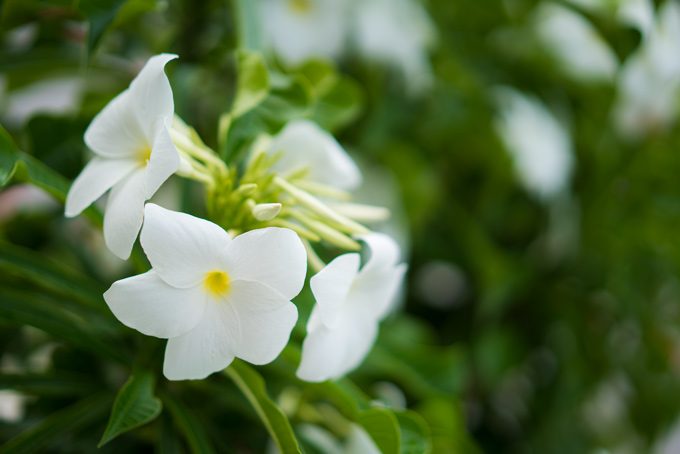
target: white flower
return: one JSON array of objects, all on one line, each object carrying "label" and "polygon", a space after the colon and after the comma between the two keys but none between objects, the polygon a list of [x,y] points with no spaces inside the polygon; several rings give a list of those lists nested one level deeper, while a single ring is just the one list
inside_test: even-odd
[{"label": "white flower", "polygon": [[21,421],[23,418],[25,410],[26,397],[19,393],[9,390],[0,390],[0,421],[14,423]]},{"label": "white flower", "polygon": [[360,53],[369,58],[396,67],[401,72],[412,91],[417,92],[429,87],[432,82],[432,71],[427,52],[435,40],[435,29],[426,11],[419,2],[412,0],[364,0],[356,3],[355,10],[355,43]]},{"label": "white flower", "polygon": [[359,270],[360,256],[356,253],[349,253],[337,257],[311,279],[310,283],[316,302],[307,325],[308,334],[303,344],[302,358],[297,374],[303,380],[316,382],[340,377],[357,367],[370,350],[377,334],[379,321],[388,313],[406,270],[406,264],[398,264],[399,256],[398,246],[390,237],[376,232],[361,237],[367,244],[371,252],[367,263]]},{"label": "white flower", "polygon": [[347,5],[346,0],[266,0],[261,2],[260,9],[264,35],[267,43],[286,64],[293,65],[299,64],[310,58],[324,58],[335,59],[342,53],[345,44],[347,20],[346,21]]},{"label": "white flower", "polygon": [[644,38],[640,48],[625,62],[620,75],[619,84],[619,94],[614,110],[614,119],[618,129],[622,135],[632,138],[669,127],[677,117],[680,106],[680,39],[680,6],[678,2],[671,1],[665,3],[658,15],[655,25]]},{"label": "white flower", "polygon": [[85,142],[95,155],[74,182],[67,196],[65,212],[67,217],[76,216],[111,188],[104,217],[104,238],[111,252],[124,259],[128,258],[142,223],[145,203],[169,176],[176,172],[180,163],[179,155],[170,137],[168,130],[174,111],[172,91],[164,70],[165,64],[177,56],[169,54],[161,54],[151,58],[126,90],[114,98],[94,119],[85,133]]},{"label": "white flower", "polygon": [[268,228],[250,231],[231,239],[225,231],[214,223],[185,214],[171,211],[152,204],[146,204],[145,219],[140,238],[142,246],[152,266],[149,272],[115,282],[103,296],[114,314],[122,323],[147,335],[168,339],[164,363],[164,375],[170,380],[199,379],[225,368],[237,357],[254,364],[265,364],[275,359],[287,343],[292,329],[297,319],[297,309],[290,301],[303,287],[306,271],[306,255],[304,247],[295,233],[288,229]]},{"label": "white flower", "polygon": [[268,153],[279,153],[279,158],[272,169],[278,173],[285,174],[304,168],[308,171],[306,179],[340,189],[347,190],[355,189],[361,182],[361,173],[354,162],[336,140],[327,132],[311,121],[305,120],[296,120],[288,123],[278,135],[274,137],[268,148]]},{"label": "white flower", "polygon": [[516,170],[526,189],[541,198],[550,198],[565,190],[568,185],[573,165],[573,153],[571,139],[568,132],[549,110],[538,100],[509,89],[501,89],[498,93],[500,113],[496,126],[499,134],[513,158]]},{"label": "white flower", "polygon": [[327,430],[319,426],[308,424],[301,424],[298,426],[300,433],[310,445],[320,452],[327,454],[380,454],[381,452],[365,429],[359,425],[354,423],[349,423],[348,428],[349,429],[343,444]]},{"label": "white flower", "polygon": [[553,3],[543,3],[537,11],[535,20],[538,36],[567,74],[576,79],[587,82],[594,81],[612,81],[618,68],[618,62],[615,54],[590,23],[579,14],[569,8]]},{"label": "white flower", "polygon": [[616,16],[621,23],[629,25],[638,29],[645,35],[651,28],[654,20],[654,7],[651,0],[568,0],[573,4],[586,10],[591,13],[596,13],[609,18]]}]

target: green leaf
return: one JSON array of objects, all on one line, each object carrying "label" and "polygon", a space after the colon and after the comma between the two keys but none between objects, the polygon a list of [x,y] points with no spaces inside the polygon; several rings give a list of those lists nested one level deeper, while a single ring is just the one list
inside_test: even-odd
[{"label": "green leaf", "polygon": [[431,437],[429,428],[423,417],[412,411],[401,411],[395,413],[400,427],[401,439],[400,452],[403,454],[419,454],[430,453],[432,449]]},{"label": "green leaf", "polygon": [[67,396],[92,394],[97,388],[95,383],[88,377],[73,374],[58,372],[46,374],[0,374],[0,389],[11,389],[26,394],[44,396]]},{"label": "green leaf", "polygon": [[281,409],[271,400],[267,393],[264,380],[255,370],[240,360],[235,360],[225,372],[234,382],[251,404],[282,454],[302,452],[288,419]]},{"label": "green leaf", "polygon": [[163,402],[164,406],[170,413],[176,426],[180,430],[187,442],[192,453],[197,454],[211,454],[215,452],[206,434],[203,426],[200,422],[183,403],[167,393],[162,393],[160,396]]},{"label": "green leaf", "polygon": [[356,421],[366,430],[383,454],[400,454],[401,433],[398,421],[393,412],[386,408],[370,408],[372,409],[362,411]]},{"label": "green leaf", "polygon": [[234,6],[237,17],[236,23],[238,28],[238,46],[240,49],[255,50],[260,50],[262,47],[262,31],[260,26],[261,22],[259,7],[262,6],[257,2],[249,0],[234,0]]},{"label": "green leaf", "polygon": [[15,454],[43,452],[53,452],[44,448],[52,446],[58,448],[58,441],[68,434],[99,420],[105,413],[110,401],[108,396],[97,395],[81,401],[65,409],[56,412],[4,444],[0,449],[0,454]]},{"label": "green leaf", "polygon": [[[70,184],[68,180],[48,167],[37,159],[19,150],[9,134],[4,128],[0,125],[0,187],[4,187],[12,181],[16,181],[30,183],[44,190],[61,202],[65,200]],[[99,226],[102,222],[102,217],[100,212],[94,208],[90,208],[84,213]]]},{"label": "green leaf", "polygon": [[481,452],[469,435],[466,427],[465,418],[459,404],[454,400],[450,398],[433,398],[427,400],[419,406],[418,411],[427,422],[430,429],[432,441],[432,448],[433,452],[452,452],[464,454],[476,454]]},{"label": "green leaf", "polygon": [[89,25],[87,45],[88,54],[91,54],[95,49],[109,25],[113,22],[122,6],[125,4],[126,0],[81,0],[78,7],[85,17]]},{"label": "green leaf", "polygon": [[97,447],[101,447],[121,434],[145,424],[153,420],[160,414],[162,407],[161,401],[154,396],[154,378],[152,374],[147,372],[141,372],[132,375],[120,390],[113,405],[108,424]]},{"label": "green leaf", "polygon": [[110,313],[105,308],[102,297],[103,289],[94,281],[87,276],[64,265],[54,262],[48,258],[29,249],[17,246],[0,240],[0,270],[5,273],[12,273],[29,280],[35,284],[63,295],[74,298],[99,312]]},{"label": "green leaf", "polygon": [[118,350],[99,333],[92,330],[89,321],[65,310],[59,301],[49,298],[45,295],[32,293],[24,290],[20,291],[3,287],[0,290],[0,320],[26,325],[33,326],[84,350],[124,363],[128,363],[128,358]]},{"label": "green leaf", "polygon": [[231,111],[232,117],[238,117],[256,106],[265,99],[269,92],[270,87],[269,74],[264,58],[260,54],[242,51],[237,53],[237,66],[238,70],[236,94],[234,102]]},{"label": "green leaf", "polygon": [[289,75],[269,70],[260,54],[242,51],[238,55],[238,75],[237,92],[232,110],[222,115],[219,124],[219,133],[220,155],[231,163],[241,157],[260,133],[275,133],[290,120],[305,117],[309,112],[313,99],[310,85],[307,79],[301,75]]},{"label": "green leaf", "polygon": [[299,72],[309,82],[314,98],[310,118],[326,129],[333,131],[345,126],[356,118],[360,112],[363,104],[362,93],[357,83],[351,79],[339,73],[331,63],[323,60],[310,60],[299,68]]}]

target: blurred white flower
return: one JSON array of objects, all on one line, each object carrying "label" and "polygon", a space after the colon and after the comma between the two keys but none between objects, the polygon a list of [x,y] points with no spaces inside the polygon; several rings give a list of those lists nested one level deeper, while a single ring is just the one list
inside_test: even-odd
[{"label": "blurred white flower", "polygon": [[353,38],[360,53],[366,57],[396,67],[403,75],[409,88],[414,92],[422,91],[432,85],[433,77],[428,52],[435,40],[435,27],[423,6],[416,0],[363,0],[355,3],[355,31]]},{"label": "blurred white flower", "polygon": [[326,454],[381,454],[380,450],[367,432],[359,425],[354,423],[350,423],[348,433],[344,443],[340,443],[329,431],[321,427],[309,424],[301,424],[299,427],[300,434],[304,437],[306,441],[322,452]]},{"label": "blurred white flower", "polygon": [[315,182],[345,190],[355,189],[361,182],[361,173],[354,162],[333,136],[311,121],[305,120],[296,120],[287,124],[283,130],[272,140],[267,149],[268,153],[279,153],[279,159],[271,169],[283,175],[303,169],[307,169],[306,179]]},{"label": "blurred white flower", "polygon": [[644,35],[645,35],[652,30],[654,22],[654,6],[651,0],[620,0],[618,7],[617,14],[621,22],[637,28]]},{"label": "blurred white flower", "polygon": [[47,192],[35,186],[27,184],[18,184],[5,189],[0,194],[0,222],[9,219],[18,214],[46,211],[54,209],[59,205]]},{"label": "blurred white flower", "polygon": [[618,21],[636,28],[645,34],[650,30],[653,25],[654,19],[654,8],[651,0],[569,0],[569,2],[590,12],[610,16],[614,15],[620,20]]},{"label": "blurred white flower", "polygon": [[680,35],[680,2],[668,1],[659,11],[653,28],[644,38],[640,47],[625,63],[620,74],[618,84],[619,92],[614,111],[614,118],[617,128],[624,137],[636,138],[651,132],[668,128],[675,120],[680,109]]},{"label": "blurred white flower", "polygon": [[463,299],[467,291],[467,284],[465,276],[462,270],[454,264],[446,261],[436,260],[424,264],[419,270],[415,278],[415,286],[419,296],[424,302],[432,307],[442,309],[450,309],[459,306],[463,303]]},{"label": "blurred white flower", "polygon": [[67,217],[76,216],[111,188],[104,216],[104,238],[109,249],[120,258],[128,258],[142,223],[145,203],[172,174],[178,170],[180,159],[168,131],[174,110],[172,91],[163,67],[177,55],[161,54],[151,58],[126,90],[114,98],[94,119],[85,133],[85,142],[95,155],[74,182],[67,196],[65,212]]},{"label": "blurred white flower", "polygon": [[370,249],[370,256],[366,264],[360,269],[360,254],[351,252],[337,257],[311,279],[310,285],[316,301],[307,325],[308,334],[303,343],[302,358],[297,374],[303,380],[316,382],[340,377],[357,367],[372,348],[378,329],[378,324],[388,312],[406,271],[406,264],[398,264],[399,248],[389,236],[377,233],[371,233],[360,237]]},{"label": "blurred white flower", "polygon": [[103,296],[114,314],[122,323],[147,335],[168,339],[164,363],[164,374],[169,380],[201,379],[228,366],[237,357],[254,364],[265,364],[274,360],[285,346],[297,319],[297,308],[289,301],[302,290],[306,273],[306,252],[300,240],[292,230],[277,228],[253,230],[231,239],[222,228],[211,222],[182,213],[174,212],[150,203],[145,208],[145,219],[140,238],[142,246],[152,266],[149,272],[115,282]]},{"label": "blurred white flower", "polygon": [[0,421],[15,423],[22,420],[25,410],[25,402],[26,398],[22,394],[9,390],[0,390]]},{"label": "blurred white flower", "polygon": [[558,62],[564,71],[572,77],[585,82],[598,81],[612,81],[618,68],[618,62],[616,56],[608,45],[601,37],[593,26],[583,17],[569,8],[553,3],[542,3],[536,13],[535,21],[537,33],[539,38]]},{"label": "blurred white flower", "polygon": [[381,451],[367,432],[360,426],[356,424],[351,424],[349,433],[344,450],[344,454],[353,454],[357,453],[366,454],[380,454]]},{"label": "blurred white flower", "polygon": [[497,119],[496,128],[512,157],[519,177],[526,189],[540,198],[549,199],[564,191],[568,187],[573,165],[573,153],[571,139],[568,132],[552,113],[537,99],[506,88],[498,91],[497,95],[500,111]]},{"label": "blurred white flower", "polygon": [[56,77],[49,79],[44,79],[13,91],[6,94],[2,115],[3,122],[15,127],[19,127],[37,113],[64,114],[75,111],[78,106],[83,85],[81,79],[77,77]]},{"label": "blurred white flower", "polygon": [[286,63],[290,65],[296,65],[312,58],[324,58],[335,59],[343,52],[346,39],[348,5],[346,0],[265,0],[260,3],[260,11],[263,28],[263,33],[267,46],[272,48],[279,57]]}]

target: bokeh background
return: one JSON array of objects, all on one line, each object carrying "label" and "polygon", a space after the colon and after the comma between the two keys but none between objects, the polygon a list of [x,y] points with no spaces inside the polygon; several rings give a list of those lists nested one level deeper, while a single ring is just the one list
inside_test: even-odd
[{"label": "bokeh background", "polygon": [[[168,68],[178,113],[214,147],[220,115],[228,109],[235,92],[235,51],[238,46],[265,53],[272,67],[288,72],[312,58],[332,62],[344,84],[330,103],[343,109],[326,124],[362,166],[367,184],[360,192],[364,200],[388,205],[395,215],[385,228],[398,237],[410,265],[399,311],[383,327],[378,345],[352,378],[377,399],[418,409],[433,426],[433,452],[680,452],[680,139],[680,2],[633,0],[476,0],[256,1],[124,0],[78,1],[4,0],[0,5],[0,121],[21,149],[70,180],[79,173],[87,157],[82,134],[96,112],[125,87],[150,55],[172,51],[181,57]],[[49,325],[62,319],[31,321],[9,303],[19,293],[69,306],[74,293],[96,294],[131,269],[107,252],[98,231],[86,219],[64,220],[61,204],[36,188],[13,181],[0,192],[0,347],[0,441],[4,442],[101,389],[115,390],[127,377],[126,369],[83,347],[82,340]],[[265,445],[259,425],[238,415],[243,404],[230,384],[214,380],[180,389],[164,383],[167,392],[188,403],[217,452],[259,452]],[[72,413],[69,425],[43,435],[44,449],[88,452],[101,436],[109,406],[95,413]],[[165,414],[150,427],[121,437],[102,451],[183,449],[176,420]],[[102,315],[102,322],[87,320],[88,332],[111,348],[139,349],[138,339],[128,331],[117,335],[115,321]],[[195,188],[177,180],[161,193],[166,205],[200,213]],[[69,284],[50,274],[47,263],[68,264]],[[154,343],[138,361],[156,365],[160,344]],[[279,393],[274,365],[268,383]],[[18,261],[28,265],[28,271],[12,267]]]}]

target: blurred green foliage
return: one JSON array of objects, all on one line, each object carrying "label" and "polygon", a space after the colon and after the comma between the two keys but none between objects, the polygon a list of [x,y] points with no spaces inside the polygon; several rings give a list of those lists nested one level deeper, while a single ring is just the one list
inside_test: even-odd
[{"label": "blurred green foliage", "polygon": [[[54,77],[78,77],[84,84],[77,110],[66,114],[40,114],[0,131],[0,183],[32,182],[60,199],[87,156],[81,136],[94,114],[128,84],[148,54],[175,51],[181,59],[169,67],[177,111],[212,146],[231,159],[243,152],[253,131],[274,131],[299,114],[314,118],[364,161],[386,167],[395,177],[410,227],[410,276],[403,311],[383,323],[379,341],[361,368],[338,383],[305,384],[293,377],[299,353],[290,347],[274,364],[255,369],[241,363],[237,369],[254,390],[248,400],[225,375],[198,382],[169,383],[159,375],[163,342],[137,334],[117,323],[100,296],[112,281],[134,271],[101,258],[101,241],[93,228],[102,219],[96,209],[88,211],[88,222],[64,220],[60,204],[0,221],[0,387],[28,395],[23,420],[0,424],[1,452],[84,452],[122,432],[108,416],[133,385],[135,374],[151,373],[156,379],[137,385],[147,401],[151,382],[164,408],[157,418],[106,443],[100,451],[217,452],[262,452],[268,443],[259,413],[276,425],[268,432],[317,453],[300,433],[301,424],[311,422],[327,428],[336,413],[365,426],[385,452],[508,452],[582,452],[599,448],[645,452],[658,441],[680,415],[680,280],[680,243],[675,232],[680,218],[680,127],[657,133],[635,143],[621,139],[611,127],[611,109],[617,92],[613,85],[575,83],[532,44],[530,17],[538,2],[526,0],[430,0],[425,2],[439,34],[432,60],[436,81],[430,92],[420,97],[406,96],[401,79],[387,68],[349,56],[337,65],[316,61],[290,72],[273,62],[265,69],[236,52],[239,34],[237,3],[220,1],[90,0],[71,1],[5,0],[0,7],[0,66],[6,94]],[[533,94],[568,116],[577,163],[569,195],[546,205],[525,192],[515,177],[512,161],[495,132],[492,88],[508,85]],[[455,264],[465,283],[454,304],[444,308],[428,306],[418,283],[422,270],[435,260]],[[609,18],[585,13],[620,58],[625,59],[641,41],[640,33]],[[408,409],[381,410],[369,404],[373,399],[389,401],[378,385],[388,381],[403,391]],[[238,98],[237,66],[256,73],[251,99]],[[182,210],[199,213],[191,183],[181,182]],[[38,28],[30,44],[16,44],[10,35],[26,25]],[[297,301],[303,314],[310,312],[311,296],[303,293]],[[33,364],[47,348],[52,359],[45,369]],[[226,115],[235,99],[239,110]],[[139,256],[132,267],[145,268]]]}]

